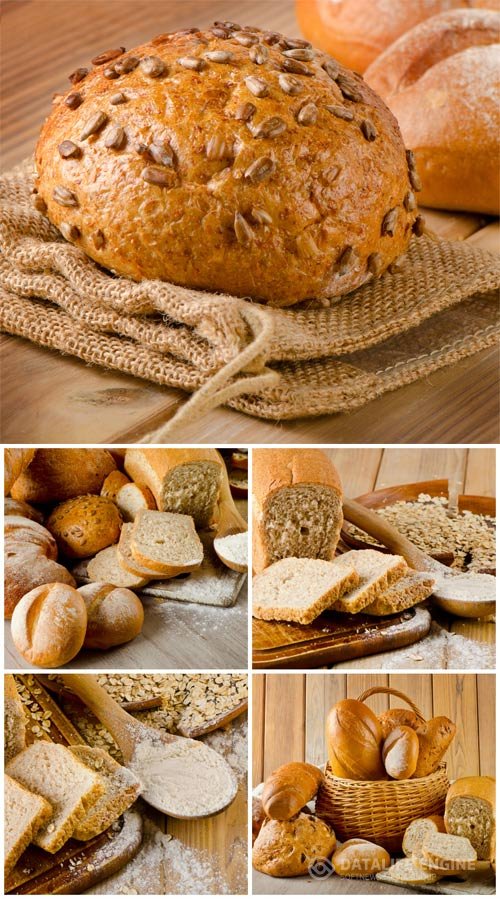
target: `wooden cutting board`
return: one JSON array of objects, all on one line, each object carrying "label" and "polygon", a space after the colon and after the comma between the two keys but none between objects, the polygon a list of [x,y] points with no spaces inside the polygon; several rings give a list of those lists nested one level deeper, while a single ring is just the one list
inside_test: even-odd
[{"label": "wooden cutting board", "polygon": [[[417,885],[404,885],[408,889],[418,893],[427,893],[469,896],[492,895],[496,893],[495,880],[495,875],[488,862],[480,863],[478,870],[469,873],[464,880],[458,877],[444,879],[434,884],[426,884],[424,888]],[[383,872],[376,876],[378,881],[401,887],[401,882],[393,880],[388,873]]]},{"label": "wooden cutting board", "polygon": [[425,608],[416,607],[395,615],[377,619],[363,614],[349,615],[327,612],[318,617],[313,624],[307,625],[253,619],[253,668],[309,668],[333,664],[411,645],[427,635],[431,626],[431,616]]},{"label": "wooden cutting board", "polygon": [[[29,846],[5,881],[5,892],[9,894],[79,894],[115,873],[137,854],[142,841],[142,816],[135,806],[121,817],[117,824],[95,838],[84,843],[74,840],[69,840],[58,853],[50,854],[34,846]],[[30,705],[24,705],[27,716],[27,744],[41,738],[65,745],[85,743],[81,736],[61,710],[53,698],[33,675],[16,676],[19,688],[28,693]],[[41,728],[40,720],[51,722],[45,728]]]}]

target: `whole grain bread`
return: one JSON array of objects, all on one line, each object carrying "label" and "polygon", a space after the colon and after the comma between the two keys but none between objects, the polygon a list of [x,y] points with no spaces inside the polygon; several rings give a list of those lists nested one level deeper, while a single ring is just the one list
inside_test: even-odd
[{"label": "whole grain bread", "polygon": [[90,808],[104,793],[104,787],[100,778],[85,765],[66,747],[47,741],[39,741],[32,744],[12,759],[7,766],[6,772],[28,789],[39,794],[49,802],[53,811],[50,821],[41,828],[33,838],[33,842],[48,852],[53,853],[57,852],[71,836]]},{"label": "whole grain bread", "polygon": [[318,559],[305,559],[287,558],[276,562],[254,577],[252,593],[253,601],[252,613],[254,617],[266,620],[294,621],[303,624],[309,624],[323,612],[334,605],[339,598],[354,587],[359,580],[354,568],[336,562],[329,562]]},{"label": "whole grain bread", "polygon": [[4,868],[5,874],[11,871],[24,851],[36,836],[40,829],[51,819],[53,812],[52,805],[41,796],[29,790],[6,773],[4,779]]},{"label": "whole grain bread", "polygon": [[381,594],[363,610],[365,614],[380,616],[394,614],[412,607],[430,596],[433,591],[435,581],[416,572],[400,578]]},{"label": "whole grain bread", "polygon": [[424,839],[421,848],[422,864],[432,869],[436,869],[440,871],[456,871],[472,869],[477,859],[477,854],[469,839],[465,837],[435,832],[427,834]]},{"label": "whole grain bread", "polygon": [[203,546],[196,532],[193,520],[191,516],[181,514],[148,510],[140,512],[132,526],[130,546],[133,558],[139,563],[168,576],[174,576],[181,573],[191,571],[200,566],[203,559]]},{"label": "whole grain bread", "polygon": [[419,885],[431,884],[435,883],[440,879],[440,875],[425,868],[417,862],[407,858],[399,860],[384,872],[392,879],[398,881],[404,884]]},{"label": "whole grain bread", "polygon": [[146,579],[148,581],[154,579],[159,579],[168,577],[169,567],[164,565],[163,571],[155,570],[149,566],[140,564],[134,557],[132,553],[131,541],[133,528],[133,523],[127,523],[122,526],[119,542],[117,546],[117,559],[119,564],[123,569],[126,574],[132,574],[137,577]]},{"label": "whole grain bread", "polygon": [[83,818],[79,821],[73,833],[73,838],[82,841],[88,840],[100,834],[116,821],[124,811],[134,803],[142,791],[142,784],[130,769],[119,764],[103,749],[81,745],[69,746],[74,756],[97,775],[101,780],[105,791],[90,808]]},{"label": "whole grain bread", "polygon": [[416,858],[421,862],[421,850],[424,839],[430,834],[438,832],[446,832],[443,816],[434,815],[424,818],[420,818],[413,820],[406,830],[404,835],[402,847],[405,855],[409,858]]},{"label": "whole grain bread", "polygon": [[4,761],[7,762],[25,748],[26,742],[26,717],[23,705],[18,692],[14,675],[8,674],[4,676]]},{"label": "whole grain bread", "polygon": [[358,575],[358,586],[338,599],[332,607],[337,611],[353,614],[363,610],[375,600],[408,571],[408,567],[403,557],[379,552],[375,550],[351,550],[340,557],[341,563],[353,567]]},{"label": "whole grain bread", "polygon": [[494,860],[496,845],[496,783],[495,778],[483,775],[460,778],[452,784],[447,793],[445,809],[445,822],[448,833],[467,837],[476,851],[479,859],[484,860]]}]

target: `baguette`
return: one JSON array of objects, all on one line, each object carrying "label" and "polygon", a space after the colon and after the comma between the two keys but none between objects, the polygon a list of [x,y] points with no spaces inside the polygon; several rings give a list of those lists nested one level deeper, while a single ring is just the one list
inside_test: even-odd
[{"label": "baguette", "polygon": [[338,473],[326,453],[318,449],[257,449],[253,451],[252,471],[253,483],[252,513],[253,517],[253,566],[255,573],[259,573],[273,563],[287,557],[318,559],[331,561],[334,557],[343,521],[342,502],[342,489]]},{"label": "baguette", "polygon": [[274,771],[265,782],[262,794],[262,806],[267,817],[279,820],[288,820],[298,813],[316,794],[323,779],[322,772],[315,766],[300,762],[284,764]]}]

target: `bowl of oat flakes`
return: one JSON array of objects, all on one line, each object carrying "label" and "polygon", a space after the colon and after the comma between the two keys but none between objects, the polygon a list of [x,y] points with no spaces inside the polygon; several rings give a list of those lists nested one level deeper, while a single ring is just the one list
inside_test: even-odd
[{"label": "bowl of oat flakes", "polygon": [[[496,505],[494,497],[470,495],[458,495],[456,509],[452,509],[449,500],[449,489],[448,480],[442,479],[387,487],[357,497],[355,501],[375,511],[418,547],[443,563],[460,571],[496,573],[495,543],[496,539]],[[373,549],[390,552],[373,538],[346,521],[340,535],[347,546],[357,549]]]}]

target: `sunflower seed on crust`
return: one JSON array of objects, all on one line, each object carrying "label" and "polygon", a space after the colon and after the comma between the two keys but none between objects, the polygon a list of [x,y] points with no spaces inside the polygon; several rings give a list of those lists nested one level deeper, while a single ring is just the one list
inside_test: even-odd
[{"label": "sunflower seed on crust", "polygon": [[405,209],[409,212],[414,211],[417,207],[417,203],[415,195],[412,191],[408,191],[404,198],[403,203]]},{"label": "sunflower seed on crust", "polygon": [[124,129],[118,125],[113,125],[107,132],[105,136],[104,143],[107,148],[119,150],[123,147],[126,139],[126,135]]},{"label": "sunflower seed on crust", "polygon": [[315,103],[310,102],[305,104],[301,108],[296,115],[296,119],[298,123],[304,126],[312,125],[316,123],[318,116],[318,109]]},{"label": "sunflower seed on crust", "polygon": [[291,75],[284,73],[280,73],[278,79],[280,87],[285,93],[291,96],[298,95],[303,89],[303,84]]},{"label": "sunflower seed on crust", "polygon": [[290,38],[282,35],[278,35],[279,39],[279,45],[281,50],[303,48],[308,49],[312,48],[311,42],[301,38]]},{"label": "sunflower seed on crust", "polygon": [[127,98],[125,94],[121,92],[117,92],[117,93],[113,95],[110,99],[110,103],[113,105],[118,105],[127,102]]},{"label": "sunflower seed on crust", "polygon": [[360,124],[360,129],[363,135],[367,141],[371,142],[375,141],[377,136],[377,132],[375,127],[372,122],[368,119],[363,119]]},{"label": "sunflower seed on crust", "polygon": [[78,68],[68,76],[70,82],[74,84],[78,83],[84,79],[87,75],[90,69],[83,67]]},{"label": "sunflower seed on crust", "polygon": [[82,104],[83,100],[83,96],[78,92],[72,92],[65,98],[64,102],[67,107],[73,110],[77,108]]},{"label": "sunflower seed on crust", "polygon": [[80,140],[85,140],[92,135],[100,131],[107,122],[108,118],[107,114],[103,112],[98,112],[88,120],[80,136]]},{"label": "sunflower seed on crust", "polygon": [[174,163],[174,152],[169,144],[165,143],[161,145],[153,142],[148,149],[151,157],[155,163],[169,167],[173,167]]},{"label": "sunflower seed on crust", "polygon": [[140,58],[133,56],[128,56],[120,59],[114,64],[114,68],[116,72],[120,75],[129,73],[135,70],[138,66],[140,62]]},{"label": "sunflower seed on crust", "polygon": [[415,219],[413,223],[412,230],[414,234],[418,237],[422,236],[426,231],[425,220],[423,216],[419,214]]},{"label": "sunflower seed on crust", "polygon": [[58,147],[59,154],[63,158],[79,158],[82,154],[81,148],[76,144],[69,140],[64,140]]},{"label": "sunflower seed on crust", "polygon": [[235,118],[240,121],[247,122],[252,118],[256,111],[256,107],[253,103],[249,102],[245,102],[237,108],[235,114]]},{"label": "sunflower seed on crust", "polygon": [[108,79],[108,80],[112,80],[116,79],[120,77],[119,73],[114,66],[111,66],[104,69],[103,72],[104,77]]},{"label": "sunflower seed on crust", "polygon": [[64,222],[59,225],[59,229],[64,238],[69,241],[76,240],[82,235],[79,229],[76,225]]},{"label": "sunflower seed on crust", "polygon": [[61,185],[59,185],[53,188],[53,199],[60,205],[67,207],[76,207],[79,205],[78,200],[74,192]]},{"label": "sunflower seed on crust", "polygon": [[251,47],[249,52],[249,56],[252,62],[258,65],[262,65],[268,60],[269,56],[269,52],[266,46],[262,44],[258,44]]},{"label": "sunflower seed on crust", "polygon": [[34,208],[42,214],[46,214],[47,210],[47,205],[45,201],[40,195],[36,195],[33,199],[33,204]]},{"label": "sunflower seed on crust", "polygon": [[381,232],[382,236],[394,236],[395,231],[397,223],[398,215],[398,210],[396,207],[389,210],[385,215],[382,221]]},{"label": "sunflower seed on crust", "polygon": [[375,277],[379,276],[382,270],[383,266],[383,259],[381,253],[373,253],[368,257],[367,264],[368,269]]},{"label": "sunflower seed on crust", "polygon": [[148,166],[142,170],[141,175],[144,181],[148,182],[148,183],[162,187],[169,187],[171,184],[171,178],[167,169],[154,166]]},{"label": "sunflower seed on crust", "polygon": [[140,69],[149,77],[155,78],[165,74],[166,70],[165,63],[159,57],[151,56],[145,56],[140,61]]},{"label": "sunflower seed on crust", "polygon": [[336,81],[340,73],[340,67],[335,61],[331,59],[326,59],[322,64],[323,69],[333,81]]},{"label": "sunflower seed on crust", "polygon": [[260,183],[274,173],[276,167],[274,162],[270,156],[261,156],[248,166],[244,173],[244,178],[254,183]]},{"label": "sunflower seed on crust", "polygon": [[354,258],[355,252],[352,246],[347,246],[342,252],[338,258],[336,263],[335,268],[338,274],[345,274]]},{"label": "sunflower seed on crust", "polygon": [[226,158],[232,158],[233,154],[233,143],[225,140],[222,135],[215,133],[207,142],[205,150],[207,159],[212,160],[220,160]]},{"label": "sunflower seed on crust", "polygon": [[272,217],[267,211],[261,207],[253,207],[251,211],[251,216],[253,220],[259,224],[269,225],[273,223]]},{"label": "sunflower seed on crust", "polygon": [[342,94],[345,98],[355,102],[362,102],[362,94],[357,90],[357,86],[348,78],[342,74],[339,74],[335,80]]},{"label": "sunflower seed on crust", "polygon": [[254,233],[251,227],[243,216],[237,211],[234,218],[234,229],[237,240],[241,245],[246,246],[251,242],[254,236]]},{"label": "sunflower seed on crust", "polygon": [[120,47],[120,48],[108,50],[103,52],[91,60],[92,65],[97,66],[104,64],[113,60],[117,58],[122,55],[125,51],[125,47]]},{"label": "sunflower seed on crust", "polygon": [[342,119],[346,121],[354,121],[354,114],[349,110],[342,106],[326,105],[326,110],[336,117]]},{"label": "sunflower seed on crust", "polygon": [[191,56],[186,56],[180,58],[177,60],[178,64],[187,69],[198,71],[200,71],[206,67],[206,62],[202,59],[197,57]]},{"label": "sunflower seed on crust", "polygon": [[305,48],[293,48],[291,49],[286,49],[282,51],[283,55],[291,59],[303,61],[310,61],[314,58],[315,54],[313,49]]},{"label": "sunflower seed on crust", "polygon": [[102,230],[99,229],[93,236],[93,242],[96,249],[99,250],[103,248],[105,244],[105,236]]},{"label": "sunflower seed on crust", "polygon": [[249,76],[244,79],[247,87],[254,96],[261,98],[267,96],[269,92],[269,87],[266,81],[261,78],[257,76]]},{"label": "sunflower seed on crust", "polygon": [[257,139],[274,138],[282,134],[286,129],[286,124],[284,120],[277,116],[271,116],[253,127],[252,130],[253,137]]},{"label": "sunflower seed on crust", "polygon": [[298,60],[291,59],[285,57],[281,63],[281,67],[282,71],[294,74],[296,74],[313,77],[314,73],[306,65]]},{"label": "sunflower seed on crust", "polygon": [[209,51],[204,54],[206,59],[216,63],[227,63],[231,61],[234,57],[233,53],[229,51],[223,50],[212,50],[214,51]]},{"label": "sunflower seed on crust", "polygon": [[243,46],[248,47],[257,44],[259,40],[258,36],[254,34],[244,33],[240,33],[236,35],[235,34],[234,39]]}]

